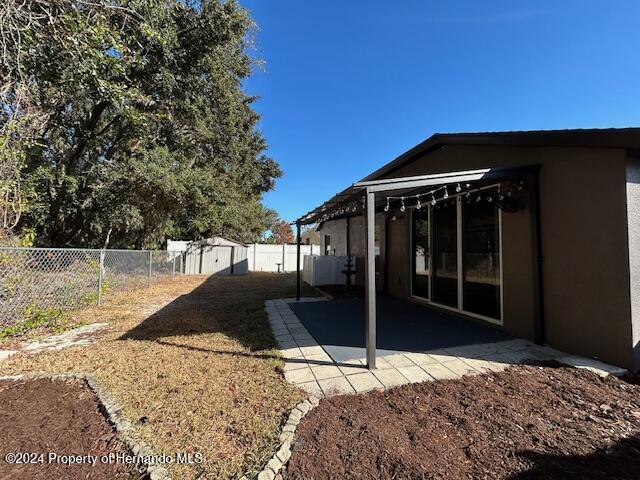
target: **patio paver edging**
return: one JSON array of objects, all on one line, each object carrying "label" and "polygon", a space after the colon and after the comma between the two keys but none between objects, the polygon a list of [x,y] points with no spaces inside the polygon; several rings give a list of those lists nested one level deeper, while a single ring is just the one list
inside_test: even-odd
[{"label": "patio paver edging", "polygon": [[62,374],[25,374],[9,376],[0,376],[0,380],[29,380],[46,379],[67,381],[72,380],[84,380],[97,398],[109,423],[113,425],[128,449],[137,457],[144,457],[152,461],[148,463],[144,462],[139,465],[144,468],[140,473],[148,473],[150,480],[171,480],[171,476],[166,468],[158,464],[153,460],[154,454],[150,447],[134,433],[132,423],[121,415],[121,407],[107,390],[96,378],[91,375],[72,373],[64,373]]},{"label": "patio paver edging", "polygon": [[[302,418],[312,409],[319,404],[319,399],[314,396],[310,396],[309,398],[299,403],[290,413],[286,423],[282,428],[279,438],[280,444],[276,452],[266,464],[262,471],[259,472],[255,478],[257,480],[273,480],[280,472],[291,456],[291,447],[297,427]],[[240,480],[249,480],[246,476]]]}]

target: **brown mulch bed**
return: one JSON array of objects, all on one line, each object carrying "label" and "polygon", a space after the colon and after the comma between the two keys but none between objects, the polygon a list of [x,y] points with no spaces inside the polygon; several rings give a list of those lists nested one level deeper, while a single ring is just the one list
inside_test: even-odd
[{"label": "brown mulch bed", "polygon": [[[103,463],[98,459],[94,467],[89,463],[65,465],[63,455],[95,455],[99,458],[104,455],[128,453],[111,426],[101,412],[97,398],[84,382],[39,379],[20,381],[0,381],[0,475],[0,479],[133,479],[145,478],[132,466],[122,463]],[[24,463],[7,463],[7,454],[33,454],[20,457]],[[50,453],[59,454],[55,459]]]},{"label": "brown mulch bed", "polygon": [[588,371],[548,366],[517,366],[500,373],[465,377],[461,380],[440,381],[404,386],[383,392],[377,391],[362,395],[334,397],[323,401],[302,420],[285,479],[520,479],[640,479],[640,386],[613,377],[601,378]]}]

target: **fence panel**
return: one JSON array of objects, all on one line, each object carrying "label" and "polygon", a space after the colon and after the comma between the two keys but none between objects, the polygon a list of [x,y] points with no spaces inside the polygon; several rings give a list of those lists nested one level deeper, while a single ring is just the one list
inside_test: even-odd
[{"label": "fence panel", "polygon": [[99,303],[104,295],[110,291],[127,290],[148,286],[151,281],[169,277],[182,271],[182,256],[167,252],[120,250],[26,248],[0,247],[0,326],[10,325],[23,319],[28,310],[54,308],[63,310],[74,309],[92,303]]},{"label": "fence panel", "polygon": [[[296,259],[297,245],[254,244],[248,245],[247,258],[248,267],[250,271],[283,272],[291,272],[296,270]],[[305,255],[318,255],[321,248],[317,245],[301,245],[301,269],[302,267],[302,260]]]}]

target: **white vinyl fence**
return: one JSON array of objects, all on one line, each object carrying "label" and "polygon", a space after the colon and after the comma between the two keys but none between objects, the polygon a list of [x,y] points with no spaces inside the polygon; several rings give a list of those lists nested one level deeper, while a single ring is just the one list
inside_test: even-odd
[{"label": "white vinyl fence", "polygon": [[[343,273],[346,269],[347,256],[314,256],[306,255],[303,260],[303,266],[302,279],[311,286],[332,285],[341,285],[346,284],[346,275]],[[351,255],[352,263],[352,267],[355,271],[356,265],[356,257]]]},{"label": "white vinyl fence", "polygon": [[[297,245],[293,244],[286,245],[258,244],[249,244],[247,252],[247,259],[250,272],[251,271],[278,272],[289,272],[296,271],[296,257]],[[305,255],[320,255],[320,245],[301,245],[301,261],[300,266],[302,270],[302,262]]]},{"label": "white vinyl fence", "polygon": [[[182,255],[184,256],[184,266],[183,273],[189,275],[241,275],[251,271],[274,272],[292,272],[296,270],[296,245],[251,244],[246,246],[212,245],[194,242],[188,244]],[[319,245],[301,245],[301,261],[300,266],[302,270],[302,259],[307,255],[317,255],[321,252]]]}]

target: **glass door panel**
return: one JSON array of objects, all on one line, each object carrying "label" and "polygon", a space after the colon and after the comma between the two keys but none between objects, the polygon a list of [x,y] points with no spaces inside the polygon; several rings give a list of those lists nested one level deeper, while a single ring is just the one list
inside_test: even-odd
[{"label": "glass door panel", "polygon": [[458,269],[457,246],[457,207],[455,199],[437,204],[432,210],[433,246],[433,257],[432,300],[437,303],[456,308],[458,307]]},{"label": "glass door panel", "polygon": [[463,204],[463,287],[463,309],[469,312],[497,319],[501,318],[500,288],[501,290],[500,260],[499,213],[495,203],[487,201],[483,198],[479,203],[475,199]]},{"label": "glass door panel", "polygon": [[412,216],[413,220],[412,224],[413,234],[413,264],[412,295],[427,299],[429,298],[429,284],[430,266],[429,243],[429,217],[428,208],[415,209]]}]

